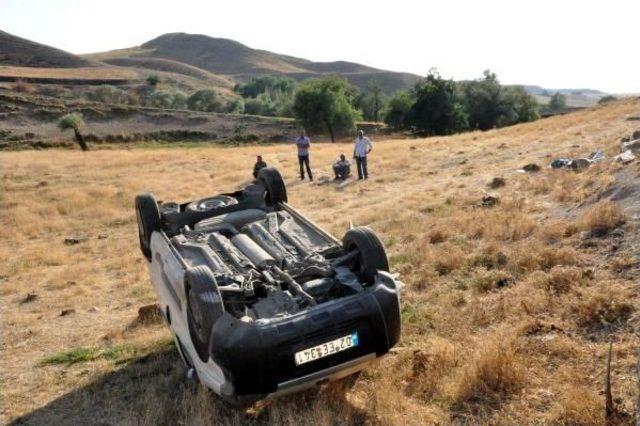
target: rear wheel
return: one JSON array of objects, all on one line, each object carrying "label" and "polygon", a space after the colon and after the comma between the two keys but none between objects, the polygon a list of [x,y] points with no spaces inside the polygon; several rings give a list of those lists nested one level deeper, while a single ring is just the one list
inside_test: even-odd
[{"label": "rear wheel", "polygon": [[369,285],[373,284],[378,270],[389,271],[388,261],[384,247],[382,243],[375,233],[368,227],[357,227],[347,231],[343,238],[343,247],[348,252],[358,250],[358,255],[353,263],[353,269],[362,281]]},{"label": "rear wheel", "polygon": [[198,266],[188,270],[185,274],[185,281],[187,301],[187,317],[190,336],[193,344],[199,356],[204,363],[209,359],[209,350],[212,327],[218,318],[224,313],[224,309],[220,292],[213,274],[209,268],[204,266]]},{"label": "rear wheel", "polygon": [[258,179],[265,187],[265,202],[268,207],[275,207],[279,203],[288,201],[287,196],[286,187],[283,178],[276,168],[272,167],[261,168],[258,174]]},{"label": "rear wheel", "polygon": [[154,231],[159,231],[161,227],[160,215],[157,202],[152,194],[148,193],[144,193],[136,196],[135,201],[135,206],[137,219],[140,248],[144,256],[150,261],[152,256],[150,244],[151,236]]},{"label": "rear wheel", "polygon": [[233,205],[238,203],[237,199],[233,197],[225,195],[220,195],[212,197],[206,198],[191,203],[187,205],[187,210],[200,212],[204,211],[208,211],[226,206]]}]

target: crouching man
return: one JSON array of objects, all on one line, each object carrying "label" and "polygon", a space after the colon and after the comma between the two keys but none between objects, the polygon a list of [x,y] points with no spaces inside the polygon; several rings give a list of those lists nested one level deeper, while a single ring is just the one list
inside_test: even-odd
[{"label": "crouching man", "polygon": [[335,161],[333,165],[333,169],[335,176],[335,180],[346,180],[350,175],[350,166],[351,164],[349,160],[347,160],[344,154],[340,154],[339,159]]}]

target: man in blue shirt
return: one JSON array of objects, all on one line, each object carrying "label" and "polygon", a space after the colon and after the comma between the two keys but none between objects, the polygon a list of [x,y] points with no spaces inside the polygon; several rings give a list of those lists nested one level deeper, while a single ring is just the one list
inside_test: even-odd
[{"label": "man in blue shirt", "polygon": [[301,180],[304,180],[304,166],[306,166],[306,170],[309,177],[310,181],[314,181],[310,167],[309,157],[310,139],[306,135],[304,130],[302,130],[299,137],[296,140],[296,144],[297,146]]}]

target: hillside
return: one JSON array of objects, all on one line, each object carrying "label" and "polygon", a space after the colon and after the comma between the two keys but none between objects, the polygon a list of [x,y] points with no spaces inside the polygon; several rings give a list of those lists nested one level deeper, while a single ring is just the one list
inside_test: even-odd
[{"label": "hillside", "polygon": [[94,65],[92,61],[55,48],[24,39],[2,31],[0,31],[0,65],[20,66],[27,67],[62,68],[85,67]]},{"label": "hillside", "polygon": [[185,63],[218,74],[225,75],[240,81],[245,81],[253,77],[263,75],[285,75],[301,80],[306,78],[339,73],[359,87],[365,87],[372,78],[378,80],[387,94],[411,87],[420,77],[414,74],[385,71],[358,64],[342,61],[322,63],[261,50],[254,49],[233,40],[183,33],[173,33],[160,36],[137,47],[101,53],[90,54],[84,56],[94,60],[122,64],[124,59],[129,60],[143,58],[160,58]]},{"label": "hillside", "polygon": [[[117,149],[83,152],[59,150],[0,153],[3,244],[0,248],[0,302],[2,310],[0,377],[4,389],[0,423],[29,424],[104,424],[357,425],[495,424],[500,425],[605,425],[603,384],[608,344],[613,341],[611,385],[618,424],[630,424],[638,394],[636,372],[640,302],[638,245],[640,162],[620,166],[611,157],[619,152],[619,140],[640,129],[640,99],[629,99],[570,114],[491,131],[409,140],[375,140],[368,181],[340,187],[322,182],[338,152],[350,152],[351,144],[315,144],[311,163],[319,184],[301,183],[296,177],[298,162],[291,145],[224,147],[191,145],[185,148]],[[395,350],[351,383],[342,382],[257,405],[247,411],[231,407],[204,388],[184,381],[184,371],[165,325],[138,321],[138,308],[156,301],[139,248],[132,199],[137,192],[151,191],[163,200],[184,201],[234,189],[250,179],[251,165],[257,152],[285,175],[291,204],[339,238],[351,223],[370,226],[380,235],[390,256],[391,267],[406,284],[402,294],[402,340]],[[554,158],[583,156],[600,149],[608,159],[580,172],[546,168]],[[530,162],[542,167],[537,173],[524,173],[519,169]]]}]

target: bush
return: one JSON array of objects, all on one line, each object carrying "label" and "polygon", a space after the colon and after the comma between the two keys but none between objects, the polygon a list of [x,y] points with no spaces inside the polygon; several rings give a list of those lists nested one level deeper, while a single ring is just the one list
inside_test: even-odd
[{"label": "bush", "polygon": [[116,87],[111,85],[102,85],[91,92],[87,93],[87,97],[89,100],[111,104],[126,104],[130,101],[127,92]]},{"label": "bush", "polygon": [[153,74],[151,75],[149,75],[146,80],[147,84],[154,87],[158,85],[160,81],[160,79],[157,75]]},{"label": "bush", "polygon": [[156,90],[147,99],[146,104],[153,107],[167,109],[184,109],[187,104],[187,96],[183,92],[176,90]]},{"label": "bush", "polygon": [[218,98],[217,94],[214,90],[206,89],[201,89],[190,96],[186,101],[188,109],[197,111],[216,112],[223,112],[223,104]]}]

